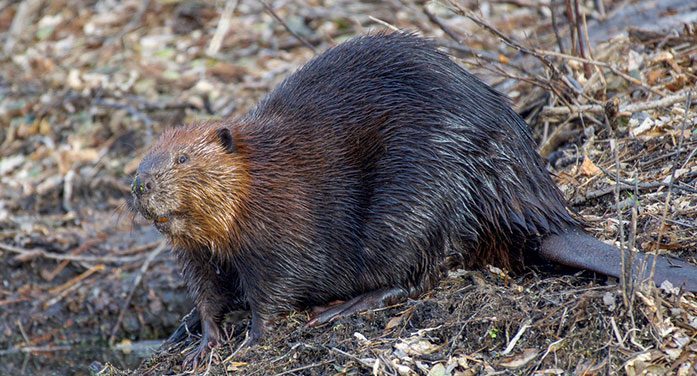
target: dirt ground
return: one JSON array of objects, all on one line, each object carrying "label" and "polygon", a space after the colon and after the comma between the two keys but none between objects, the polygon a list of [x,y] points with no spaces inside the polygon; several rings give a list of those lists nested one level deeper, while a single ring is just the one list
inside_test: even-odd
[{"label": "dirt ground", "polygon": [[[177,1],[0,0],[0,187],[0,375],[140,375],[181,374],[182,348],[155,350],[192,306],[168,249],[154,227],[124,209],[132,176],[148,145],[166,128],[197,119],[220,118],[242,114],[282,79],[317,53],[352,36],[393,28],[413,30],[436,40],[454,59],[507,95],[532,128],[553,176],[574,209],[584,217],[591,232],[603,240],[650,251],[658,250],[697,265],[697,114],[693,89],[697,76],[697,6],[691,1],[464,1],[442,2],[402,1]],[[530,268],[521,274],[490,267],[479,270],[452,270],[437,288],[423,297],[314,328],[305,328],[308,312],[293,312],[278,318],[261,344],[237,351],[250,319],[245,311],[228,315],[224,329],[230,340],[199,369],[199,373],[265,375],[383,374],[387,375],[564,374],[697,374],[697,298],[674,287],[623,289],[618,281],[584,272]]]}]

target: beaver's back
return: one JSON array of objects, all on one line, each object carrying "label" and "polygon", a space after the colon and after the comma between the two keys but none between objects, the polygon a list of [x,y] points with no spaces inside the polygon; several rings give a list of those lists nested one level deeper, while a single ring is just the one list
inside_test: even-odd
[{"label": "beaver's back", "polygon": [[[521,241],[557,231],[577,222],[567,212],[563,198],[545,170],[526,124],[510,107],[506,98],[457,65],[426,40],[407,34],[395,33],[355,38],[334,48],[314,59],[279,85],[242,121],[251,125],[248,129],[256,135],[267,161],[290,161],[296,166],[283,172],[294,177],[309,213],[320,222],[330,219],[326,226],[316,229],[318,238],[327,238],[323,231],[335,233],[329,237],[342,244],[354,243],[388,255],[387,263],[393,254],[381,251],[392,242],[453,243],[470,263],[493,262],[507,264],[509,254],[518,260]],[[274,166],[264,165],[260,170],[262,174]]]}]

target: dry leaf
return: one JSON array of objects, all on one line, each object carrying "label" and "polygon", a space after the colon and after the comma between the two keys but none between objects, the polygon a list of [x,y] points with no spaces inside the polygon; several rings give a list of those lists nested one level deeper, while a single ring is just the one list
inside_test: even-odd
[{"label": "dry leaf", "polygon": [[394,345],[395,348],[409,355],[418,356],[432,353],[438,350],[440,347],[420,337],[411,337]]},{"label": "dry leaf", "polygon": [[649,71],[646,75],[646,80],[649,85],[654,85],[660,80],[665,77],[666,73],[666,69],[656,69]]},{"label": "dry leaf", "polygon": [[581,166],[580,167],[580,173],[585,176],[593,176],[597,175],[601,173],[601,171],[588,157],[584,157],[584,159]]},{"label": "dry leaf", "polygon": [[635,357],[627,361],[624,366],[626,374],[629,376],[648,375],[648,374],[661,375],[666,374],[666,369],[658,364],[654,364],[653,361],[656,357],[661,358],[660,352],[656,351],[650,351],[648,352],[640,353]]},{"label": "dry leaf", "polygon": [[651,118],[647,116],[639,123],[639,121],[635,119],[631,119],[629,123],[630,129],[630,135],[636,137],[642,135],[646,136],[645,134],[654,128],[656,122]]},{"label": "dry leaf", "polygon": [[441,363],[437,363],[432,367],[428,373],[428,376],[445,376],[447,375],[445,366]]},{"label": "dry leaf", "polygon": [[665,85],[666,88],[671,91],[675,92],[680,90],[685,87],[685,86],[688,82],[687,78],[684,74],[680,74],[671,81]]},{"label": "dry leaf", "polygon": [[229,371],[238,371],[242,368],[248,365],[248,363],[246,362],[231,362],[227,365],[226,370]]},{"label": "dry leaf", "polygon": [[385,330],[389,330],[397,326],[401,323],[403,319],[403,315],[401,315],[391,318],[385,326]]},{"label": "dry leaf", "polygon": [[559,368],[551,368],[553,369],[549,369],[539,370],[534,373],[534,375],[559,375],[564,374],[564,370]]},{"label": "dry leaf", "polygon": [[537,349],[527,348],[520,354],[505,358],[499,365],[505,368],[511,369],[515,369],[520,368],[524,366],[537,357],[538,353]]}]

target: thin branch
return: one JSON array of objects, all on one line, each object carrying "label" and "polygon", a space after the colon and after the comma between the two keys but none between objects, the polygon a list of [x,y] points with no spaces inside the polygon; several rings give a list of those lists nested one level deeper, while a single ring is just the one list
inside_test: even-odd
[{"label": "thin branch", "polygon": [[571,0],[565,0],[565,10],[567,18],[569,31],[570,41],[571,55],[576,55],[577,51],[576,34],[575,35],[573,24],[574,26],[574,15],[571,4]]},{"label": "thin branch", "polygon": [[[580,55],[584,58],[588,58],[589,55],[586,54],[586,46],[584,46],[585,40],[583,36],[583,32],[581,14],[578,0],[573,0],[574,2],[575,23],[577,35],[579,51]],[[592,74],[591,67],[588,63],[583,63],[584,73],[586,79],[590,78]],[[590,50],[590,46],[587,46],[589,50]]]},{"label": "thin branch", "polygon": [[675,177],[679,162],[685,136],[685,132],[689,110],[692,100],[692,89],[687,93],[687,97],[685,101],[685,110],[683,120],[681,126],[681,130],[679,139],[677,152],[674,157],[671,175],[668,185],[668,191],[666,197],[663,213],[658,233],[655,250],[656,257],[653,257],[649,279],[651,282],[654,277],[657,257],[660,253],[660,245],[664,233],[664,229],[672,196],[672,189],[675,181]]},{"label": "thin branch", "polygon": [[463,7],[459,4],[451,0],[449,3],[456,9],[453,9],[455,12],[469,19],[478,25],[496,36],[509,46],[519,51],[533,56],[537,58],[548,68],[553,72],[553,77],[560,77],[561,73],[551,61],[549,61],[545,55],[541,54],[535,49],[526,47],[512,39],[496,28],[489,24],[476,14],[470,10]]},{"label": "thin branch", "polygon": [[[438,46],[450,49],[458,52],[468,57],[479,59],[494,63],[501,64],[503,63],[499,54],[484,50],[480,50],[469,47],[460,43],[447,40],[435,40],[435,42]],[[528,73],[522,67],[509,63],[504,64],[524,73]]]},{"label": "thin branch", "polygon": [[324,361],[307,365],[295,368],[279,373],[278,373],[274,376],[280,376],[294,373],[312,368],[317,367],[333,362],[333,360],[326,360]]},{"label": "thin branch", "polygon": [[612,64],[588,58],[574,56],[548,50],[536,49],[535,52],[540,55],[545,55],[557,57],[569,60],[574,60],[582,63],[586,63],[609,69],[610,71],[633,84],[639,85],[651,92],[662,97],[666,96],[666,93],[653,88],[643,83],[642,81],[630,76],[626,73],[622,72]]},{"label": "thin branch", "polygon": [[223,40],[229,29],[232,17],[239,4],[240,0],[236,0],[233,5],[233,0],[227,0],[225,6],[225,7],[219,19],[213,36],[206,51],[206,55],[212,56],[216,55],[219,51],[222,45]]},{"label": "thin branch", "polygon": [[167,242],[162,241],[159,246],[152,250],[148,255],[135,278],[132,286],[128,294],[121,307],[119,315],[113,328],[108,342],[110,346],[113,346],[115,339],[117,333],[129,304],[131,301],[137,287],[140,283],[144,274],[148,269],[151,263],[167,246]]},{"label": "thin branch", "polygon": [[455,32],[442,22],[438,17],[428,10],[426,5],[422,6],[423,12],[431,22],[435,24],[447,35],[454,41],[458,43],[462,43],[460,39],[455,33]]},{"label": "thin branch", "polygon": [[8,31],[7,31],[2,53],[6,56],[10,56],[12,53],[17,42],[26,32],[27,26],[31,25],[38,16],[44,2],[43,0],[27,0],[21,2],[18,7]]},{"label": "thin branch", "polygon": [[550,5],[549,9],[551,16],[552,26],[555,36],[559,50],[559,52],[564,53],[565,53],[565,49],[564,48],[562,39],[559,31],[555,14],[554,7]]},{"label": "thin branch", "polygon": [[65,260],[81,262],[108,263],[124,264],[142,260],[145,256],[141,255],[123,257],[101,256],[87,256],[73,255],[57,254],[38,248],[26,249],[5,244],[0,243],[0,251],[5,251],[19,254],[21,256],[26,260],[42,257],[44,258],[58,260]]},{"label": "thin branch", "polygon": [[50,290],[49,293],[53,294],[57,292],[57,295],[48,300],[43,303],[43,309],[46,310],[51,306],[59,302],[69,294],[76,290],[84,284],[85,279],[86,279],[95,273],[105,270],[104,264],[99,264],[92,267],[83,273],[72,280],[56,288]]},{"label": "thin branch", "polygon": [[291,34],[296,38],[304,45],[311,50],[316,54],[317,52],[314,46],[310,43],[303,37],[298,34],[290,28],[288,24],[278,16],[271,6],[265,1],[259,0],[269,14],[287,30]]},{"label": "thin branch", "polygon": [[382,25],[396,32],[400,32],[400,29],[394,25],[393,25],[388,22],[372,16],[369,16],[368,18],[373,21]]},{"label": "thin branch", "polygon": [[[621,183],[589,192],[582,197],[575,199],[570,203],[573,207],[584,203],[590,200],[598,198],[613,193],[617,188],[621,191],[626,191],[633,190],[636,186],[633,184],[629,184]],[[669,187],[670,183],[656,182],[651,183],[637,183],[636,187],[640,191],[646,191],[662,187]],[[695,194],[697,193],[697,189],[687,186],[678,185],[670,187],[671,190],[677,190]]]},{"label": "thin branch", "polygon": [[[683,93],[664,97],[660,99],[652,101],[628,104],[619,108],[618,115],[623,114],[627,115],[632,113],[669,106],[676,103],[683,102],[689,94]],[[575,105],[571,106],[544,107],[541,112],[541,116],[548,117],[558,117],[581,113],[586,113],[601,114],[605,112],[604,106],[600,105]]]},{"label": "thin branch", "polygon": [[[627,256],[625,249],[624,228],[622,211],[620,205],[620,184],[614,185],[614,195],[615,209],[618,222],[620,261],[621,272],[620,273],[620,283],[624,306],[628,308],[631,316],[632,309],[629,298],[632,294],[634,284],[629,281],[632,281],[631,274],[631,268],[628,263]],[[604,117],[604,124],[609,134],[612,135],[612,140],[614,144],[612,148],[612,153],[615,164],[616,173],[615,181],[620,182],[621,180],[620,175],[621,165],[619,157],[619,145],[617,135],[613,130],[610,124],[609,118],[606,114]],[[629,253],[633,252],[633,249],[628,249]]]},{"label": "thin branch", "polygon": [[3,350],[0,350],[0,356],[9,355],[20,353],[36,353],[47,352],[70,351],[74,347],[66,345],[59,346],[51,345],[47,346],[29,346],[17,348],[11,348]]}]

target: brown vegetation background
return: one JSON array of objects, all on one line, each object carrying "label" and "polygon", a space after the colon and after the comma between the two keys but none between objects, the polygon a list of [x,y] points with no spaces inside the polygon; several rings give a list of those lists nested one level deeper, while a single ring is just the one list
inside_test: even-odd
[{"label": "brown vegetation background", "polygon": [[[0,374],[177,374],[182,357],[176,349],[147,358],[191,307],[166,245],[151,226],[123,210],[132,175],[147,146],[164,129],[196,119],[241,115],[283,78],[315,54],[354,35],[389,29],[408,29],[433,39],[455,59],[507,95],[532,127],[550,169],[572,206],[587,219],[592,232],[602,239],[647,251],[659,250],[697,264],[697,119],[692,96],[697,65],[697,5],[692,1],[549,0],[413,1],[284,1],[104,0],[0,0],[0,193]],[[281,317],[264,343],[230,356],[242,340],[249,318],[242,312],[227,319],[228,342],[201,371],[211,374],[385,374],[389,375],[560,374],[697,374],[697,299],[672,286],[644,290],[586,273],[566,274],[550,270],[531,270],[521,275],[491,268],[472,271],[454,270],[438,288],[421,298],[314,329],[305,329],[306,311]]]}]

